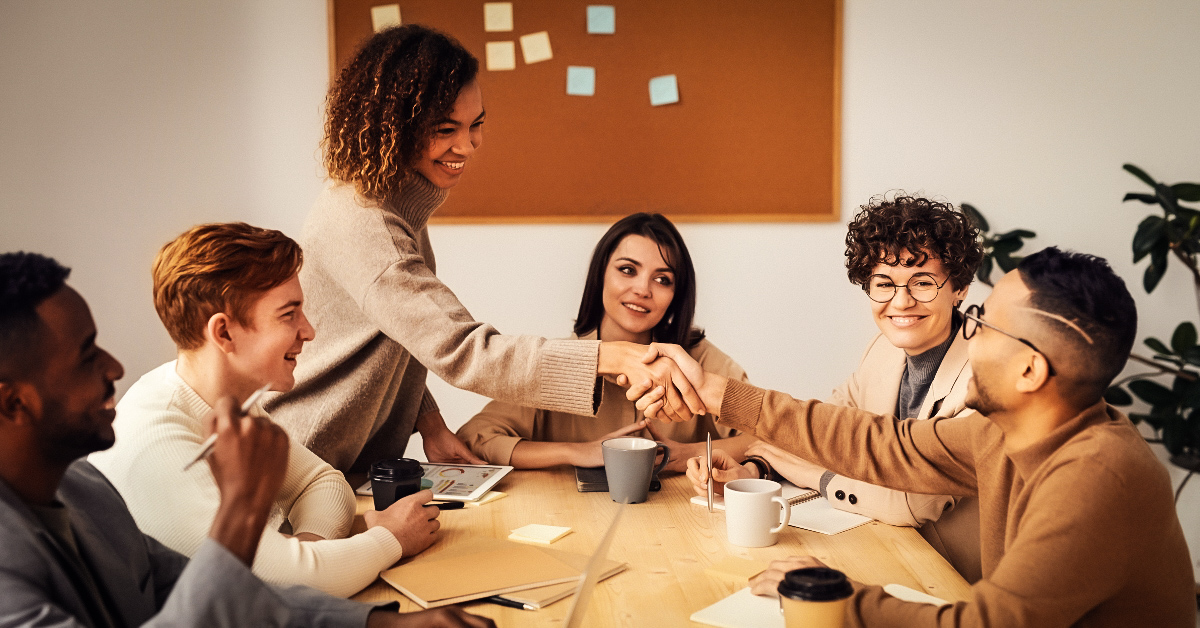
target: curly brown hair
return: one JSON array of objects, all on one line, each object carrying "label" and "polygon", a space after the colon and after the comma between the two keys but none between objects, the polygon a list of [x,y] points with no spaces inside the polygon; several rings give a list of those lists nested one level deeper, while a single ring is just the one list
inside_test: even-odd
[{"label": "curly brown hair", "polygon": [[355,184],[359,193],[372,200],[381,201],[396,195],[407,178],[413,175],[412,167],[432,137],[435,125],[451,113],[461,90],[475,79],[478,71],[478,61],[452,37],[429,28],[414,24],[389,28],[372,36],[339,75],[327,96],[325,131],[323,142],[324,164],[332,179]]},{"label": "curly brown hair", "polygon": [[[963,212],[951,204],[899,192],[890,200],[884,195],[872,197],[850,224],[846,239],[846,266],[851,283],[865,286],[877,264],[919,266],[932,256],[940,260],[948,271],[951,284],[957,290],[970,284],[984,254],[979,232]],[[908,252],[911,256],[901,259],[900,252]]]}]

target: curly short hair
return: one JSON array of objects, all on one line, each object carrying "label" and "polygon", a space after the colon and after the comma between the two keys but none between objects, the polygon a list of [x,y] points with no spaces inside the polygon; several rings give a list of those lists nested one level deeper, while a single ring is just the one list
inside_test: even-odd
[{"label": "curly short hair", "polygon": [[394,197],[413,172],[413,166],[432,137],[435,125],[451,113],[461,90],[475,79],[478,71],[478,61],[452,37],[429,28],[414,24],[389,28],[372,36],[340,73],[327,96],[325,130],[323,142],[324,164],[331,178],[355,185],[360,195],[376,201]]},{"label": "curly short hair", "polygon": [[[850,224],[846,238],[846,266],[850,282],[859,285],[866,285],[877,264],[913,266],[920,266],[931,256],[941,261],[947,270],[951,284],[957,291],[970,284],[984,254],[979,231],[961,210],[950,204],[900,192],[890,199],[885,196],[874,196],[861,210]],[[900,252],[912,254],[910,258],[900,259]]]},{"label": "curly short hair", "polygon": [[223,312],[243,326],[250,326],[248,313],[255,299],[262,293],[285,283],[299,272],[303,259],[300,245],[280,231],[258,228],[242,222],[198,225],[188,230],[164,246],[156,256],[152,269],[154,306],[171,337],[180,350],[194,350],[203,346],[205,326],[214,314]]}]

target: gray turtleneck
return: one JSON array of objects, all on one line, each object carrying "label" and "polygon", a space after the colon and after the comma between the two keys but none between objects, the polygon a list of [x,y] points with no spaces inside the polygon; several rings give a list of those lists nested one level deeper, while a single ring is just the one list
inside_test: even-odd
[{"label": "gray turtleneck", "polygon": [[365,470],[374,460],[402,456],[418,416],[437,408],[425,385],[427,368],[454,386],[504,401],[573,414],[592,415],[598,351],[598,341],[552,340],[529,336],[504,336],[488,324],[475,321],[449,288],[436,279],[426,222],[447,195],[420,176],[414,176],[397,198],[382,204],[363,198],[348,184],[333,182],[321,193],[306,221],[301,241],[305,258],[300,277],[306,300],[304,308],[317,333],[298,358],[295,389],[267,401],[266,408],[290,435],[340,470]]},{"label": "gray turtleneck", "polygon": [[949,335],[942,343],[920,354],[906,356],[906,367],[901,380],[896,412],[897,418],[910,418],[917,417],[930,387],[942,361],[952,344],[961,325],[961,317],[956,311],[953,316]]}]

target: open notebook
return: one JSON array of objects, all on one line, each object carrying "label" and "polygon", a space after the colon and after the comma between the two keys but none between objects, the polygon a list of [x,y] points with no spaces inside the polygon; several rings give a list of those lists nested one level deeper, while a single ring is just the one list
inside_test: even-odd
[{"label": "open notebook", "polygon": [[[802,488],[786,481],[782,481],[782,495],[791,507],[790,526],[830,535],[837,534],[872,521],[869,517],[836,509],[815,490]],[[707,501],[705,497],[696,496],[691,498],[691,502],[707,508]],[[717,496],[714,500],[714,509],[725,510],[723,498]]]}]

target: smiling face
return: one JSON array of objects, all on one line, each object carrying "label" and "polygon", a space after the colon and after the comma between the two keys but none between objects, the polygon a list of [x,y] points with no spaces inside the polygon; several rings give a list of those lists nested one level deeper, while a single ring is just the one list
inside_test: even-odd
[{"label": "smiling face", "polygon": [[85,300],[70,287],[63,287],[37,307],[43,330],[41,343],[44,366],[36,381],[37,400],[29,410],[38,420],[37,438],[46,459],[68,462],[91,453],[111,447],[115,439],[112,423],[115,418],[114,382],[124,375],[122,365],[107,352],[96,345],[96,327]]},{"label": "smiling face", "polygon": [[600,338],[606,341],[621,340],[647,344],[651,341],[652,331],[666,313],[675,295],[675,274],[664,259],[657,243],[642,235],[627,235],[617,246],[610,257],[604,276],[603,296],[604,315],[599,328]]},{"label": "smiling face", "polygon": [[449,116],[435,124],[432,137],[413,168],[438,188],[449,189],[458,184],[468,160],[482,143],[482,126],[485,118],[480,87],[477,81],[472,81],[462,89]]},{"label": "smiling face", "polygon": [[304,343],[314,338],[315,332],[302,310],[303,296],[298,276],[293,276],[289,281],[265,292],[252,305],[248,313],[249,325],[243,326],[231,320],[228,329],[233,349],[229,355],[230,364],[246,389],[251,391],[270,382],[272,391],[288,391],[294,386],[296,361]]},{"label": "smiling face", "polygon": [[[879,264],[872,270],[873,274],[887,277],[893,285],[900,286],[908,284],[913,276],[922,273],[931,275],[942,287],[932,301],[923,303],[913,299],[907,288],[897,288],[895,296],[885,304],[870,300],[874,320],[880,330],[894,346],[903,349],[910,355],[917,355],[937,346],[949,337],[955,304],[965,298],[968,289],[954,290],[952,284],[947,281],[947,273],[941,261],[931,256],[922,265],[907,267],[901,264],[893,265]],[[898,259],[905,260],[911,257],[907,252],[901,252]]]}]

